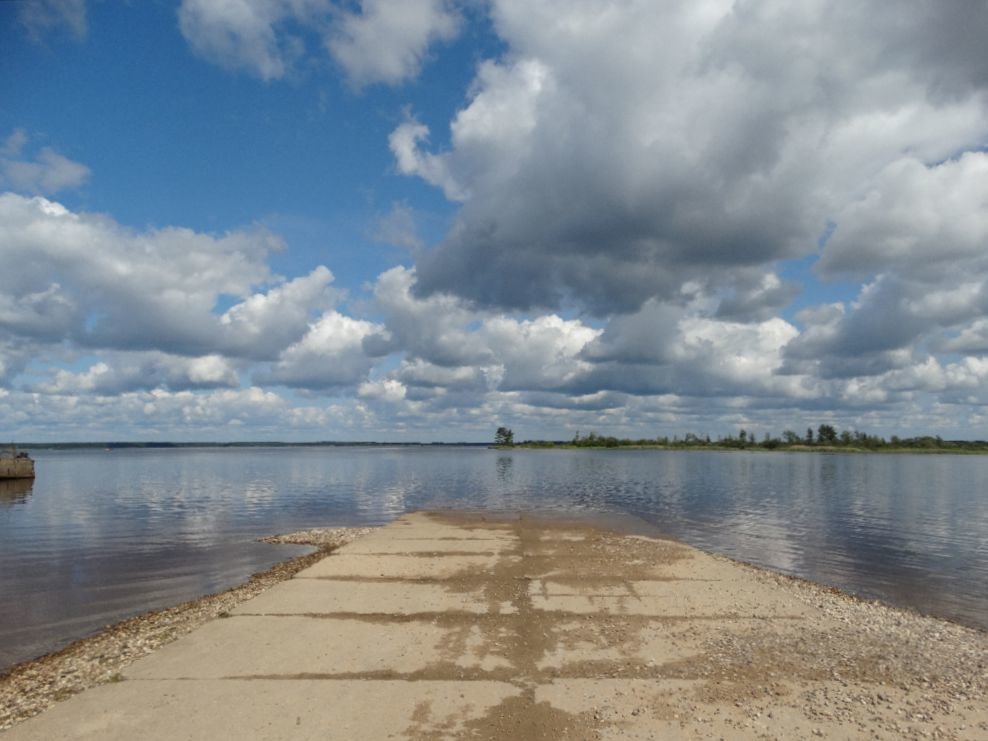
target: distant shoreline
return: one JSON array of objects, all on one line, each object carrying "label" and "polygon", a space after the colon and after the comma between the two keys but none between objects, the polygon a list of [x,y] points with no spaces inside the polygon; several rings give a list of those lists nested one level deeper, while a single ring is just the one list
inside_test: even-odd
[{"label": "distant shoreline", "polygon": [[855,445],[803,444],[777,444],[769,445],[759,442],[750,442],[745,445],[696,442],[682,442],[656,443],[620,440],[610,438],[598,443],[529,440],[511,445],[498,445],[487,442],[407,442],[339,441],[292,442],[276,441],[210,442],[150,442],[128,441],[92,442],[15,442],[17,449],[34,451],[55,450],[142,450],[259,448],[466,448],[508,450],[516,449],[533,450],[639,450],[789,453],[809,452],[813,453],[892,454],[933,454],[988,455],[988,441],[949,440],[937,445],[914,446],[887,444],[875,447]]},{"label": "distant shoreline", "polygon": [[711,452],[803,453],[889,454],[894,455],[906,454],[935,455],[988,455],[988,445],[982,448],[924,448],[890,447],[872,449],[859,447],[819,446],[793,445],[795,446],[769,448],[759,445],[752,445],[744,447],[733,447],[714,444],[706,445],[660,445],[625,444],[611,446],[605,445],[574,445],[570,443],[549,444],[537,442],[526,442],[510,446],[491,446],[501,450],[519,449],[538,450],[637,450]]},{"label": "distant shoreline", "polygon": [[111,441],[109,442],[17,442],[13,444],[20,450],[61,450],[84,449],[108,450],[127,449],[176,449],[199,448],[258,448],[301,447],[408,447],[412,448],[429,447],[468,447],[485,448],[490,446],[490,442],[386,442],[364,441],[325,441],[303,442],[268,441],[218,442],[168,442]]}]

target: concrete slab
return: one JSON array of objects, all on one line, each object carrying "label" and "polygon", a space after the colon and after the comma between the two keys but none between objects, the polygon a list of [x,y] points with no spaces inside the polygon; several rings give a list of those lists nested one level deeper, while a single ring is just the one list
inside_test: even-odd
[{"label": "concrete slab", "polygon": [[480,527],[465,523],[453,523],[426,516],[420,513],[412,513],[403,517],[385,529],[379,530],[346,545],[339,552],[347,554],[368,553],[437,552],[497,552],[516,545],[517,539],[507,526],[493,527]]},{"label": "concrete slab", "polygon": [[[625,674],[661,674],[663,665],[688,659],[702,652],[702,640],[690,621],[671,621],[645,616],[635,616],[627,620],[596,621],[575,617],[556,621],[552,624],[552,640],[536,664],[539,670],[550,674],[579,675],[588,673],[587,666],[601,666],[622,667]],[[704,620],[704,632],[717,631],[725,634],[758,626],[758,620]]]},{"label": "concrete slab", "polygon": [[349,544],[340,550],[347,555],[366,554],[418,554],[441,555],[445,554],[460,555],[485,554],[499,554],[514,548],[515,544],[509,539],[464,539],[444,538],[440,539],[430,538],[388,539],[368,537]]},{"label": "concrete slab", "polygon": [[425,555],[375,555],[339,553],[321,561],[297,574],[296,579],[340,578],[429,579],[449,579],[472,574],[490,574],[497,564],[516,559],[511,557],[491,555],[445,555],[441,556]]},{"label": "concrete slab", "polygon": [[492,708],[521,690],[502,682],[429,682],[341,680],[204,680],[195,682],[172,680],[164,681],[132,681],[98,687],[56,706],[42,716],[3,733],[4,741],[174,741],[178,739],[231,740],[352,741],[358,739],[417,739],[449,737],[459,732],[468,721],[484,716]]},{"label": "concrete slab", "polygon": [[510,613],[516,611],[510,602],[490,604],[481,588],[464,591],[455,585],[388,580],[377,581],[339,580],[321,579],[317,580],[295,579],[276,586],[233,610],[234,615],[287,615],[380,614],[407,615],[442,612],[493,613]]},{"label": "concrete slab", "polygon": [[[555,680],[536,689],[534,698],[595,727],[594,738],[610,741],[629,739],[635,741],[653,741],[657,739],[746,739],[760,737],[741,733],[739,728],[727,726],[720,712],[698,710],[697,703],[682,705],[682,698],[693,696],[702,685],[698,682],[675,680],[654,681],[591,679]],[[787,738],[812,738],[811,728],[807,727],[804,734],[797,734]]]},{"label": "concrete slab", "polygon": [[[572,579],[565,582],[546,580],[534,580],[528,585],[533,607],[538,610],[587,614],[598,613],[632,615],[705,617],[710,618],[730,616],[772,618],[803,616],[809,611],[805,604],[796,605],[795,600],[764,594],[765,590],[739,589],[737,583],[726,583],[720,580],[700,581],[689,580],[639,581],[593,581],[581,585]],[[724,600],[725,594],[730,596],[729,602]]]},{"label": "concrete slab", "polygon": [[[375,539],[391,541],[398,540],[417,540],[421,539],[462,541],[467,540],[499,540],[515,542],[515,537],[510,531],[484,528],[475,528],[467,529],[450,525],[429,524],[423,522],[408,527],[396,528],[387,535],[382,535],[382,530],[374,531],[360,540],[371,539],[372,543]],[[350,545],[354,545],[359,541],[354,541]]]},{"label": "concrete slab", "polygon": [[450,639],[451,629],[438,626],[428,621],[370,621],[297,617],[244,616],[217,620],[133,664],[124,675],[132,679],[217,679],[227,677],[257,677],[314,675],[331,676],[373,672],[412,673],[441,660],[443,643]]}]

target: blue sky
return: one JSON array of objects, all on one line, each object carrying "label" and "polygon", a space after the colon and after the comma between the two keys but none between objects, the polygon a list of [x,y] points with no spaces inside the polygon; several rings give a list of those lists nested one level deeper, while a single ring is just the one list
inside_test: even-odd
[{"label": "blue sky", "polygon": [[984,437],[988,338],[988,73],[977,29],[988,31],[988,9],[958,2],[934,13],[925,2],[907,2],[893,14],[883,4],[687,3],[472,0],[189,0],[133,3],[41,0],[0,3],[0,295],[0,436],[20,440],[130,439],[485,440],[499,423],[514,427],[517,437],[570,437],[576,430],[639,436],[800,429],[823,422],[880,433]]}]

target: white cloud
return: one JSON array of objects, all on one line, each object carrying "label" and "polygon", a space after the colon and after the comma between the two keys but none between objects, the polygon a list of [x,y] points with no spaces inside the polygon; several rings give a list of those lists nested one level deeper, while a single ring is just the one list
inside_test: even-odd
[{"label": "white cloud", "polygon": [[449,171],[442,155],[431,154],[420,150],[419,143],[428,140],[429,128],[415,120],[407,120],[395,129],[389,137],[389,145],[396,158],[397,168],[402,174],[419,176],[431,184],[441,188],[448,199],[455,201],[463,201],[467,199],[468,193]]},{"label": "white cloud", "polygon": [[357,88],[376,83],[395,85],[417,78],[433,44],[451,41],[459,31],[461,21],[450,0],[360,0],[358,13],[328,0],[183,0],[178,12],[180,29],[193,51],[208,61],[232,70],[245,70],[265,81],[279,80],[314,65],[316,47],[324,46],[340,66],[350,83]]},{"label": "white cloud", "polygon": [[984,152],[966,152],[957,159],[929,166],[915,159],[900,159],[891,163],[875,178],[867,192],[836,215],[837,229],[828,243],[818,264],[820,272],[826,275],[846,273],[867,274],[890,271],[923,275],[939,263],[957,267],[974,259],[983,271],[986,262],[985,245],[988,241],[988,155]]},{"label": "white cloud", "polygon": [[188,360],[187,373],[188,379],[192,384],[209,386],[214,385],[234,386],[238,385],[239,381],[236,371],[227,359],[217,355],[213,354]]},{"label": "white cloud", "polygon": [[303,336],[308,329],[311,320],[336,302],[337,294],[328,287],[334,279],[332,272],[323,266],[319,266],[310,273],[272,288],[264,293],[254,293],[225,312],[220,318],[223,331],[223,348],[242,356],[264,359],[273,359],[283,349]]},{"label": "white cloud", "polygon": [[604,388],[645,396],[666,393],[723,399],[722,403],[747,395],[774,396],[780,399],[807,398],[813,394],[802,376],[781,376],[785,347],[800,335],[794,326],[777,317],[760,322],[739,323],[700,316],[650,299],[638,313],[613,318],[602,334],[588,346],[583,354],[595,367],[576,386],[581,392]]},{"label": "white cloud", "polygon": [[[194,356],[216,355],[270,361],[308,332],[311,323],[335,303],[339,294],[330,287],[334,275],[322,265],[288,282],[271,273],[266,259],[284,245],[276,235],[258,228],[214,236],[174,227],[138,232],[125,228],[105,216],[72,212],[56,202],[9,193],[0,195],[0,257],[8,268],[0,274],[0,331],[25,339],[54,343],[65,341],[80,347],[113,350],[142,350]],[[221,315],[215,310],[219,302],[236,302]]]},{"label": "white cloud", "polygon": [[581,353],[587,345],[600,335],[602,331],[587,326],[578,320],[565,320],[555,315],[545,315],[532,320],[519,320],[501,316],[492,317],[484,321],[477,333],[489,350],[498,370],[493,388],[539,390],[565,387],[590,370],[590,364],[580,358]]},{"label": "white cloud", "polygon": [[194,51],[209,61],[230,69],[245,69],[266,81],[283,78],[304,54],[306,42],[303,37],[285,29],[292,23],[315,23],[325,15],[330,6],[326,0],[183,0],[178,12],[180,30]]},{"label": "white cloud", "polygon": [[28,143],[28,136],[23,130],[19,129],[13,132],[0,147],[0,186],[28,194],[52,194],[66,189],[78,187],[85,183],[91,174],[89,168],[65,157],[49,147],[44,147],[39,150],[33,159],[27,159],[24,151]]},{"label": "white cloud", "polygon": [[774,272],[765,272],[761,270],[747,270],[737,269],[732,278],[726,281],[727,290],[720,298],[716,312],[718,318],[731,319],[742,321],[763,321],[772,317],[799,293],[799,287],[795,282],[781,280]]},{"label": "white cloud", "polygon": [[451,124],[451,151],[432,155],[418,146],[428,140],[428,128],[413,120],[407,121],[394,130],[389,141],[401,174],[420,176],[428,182],[441,188],[450,200],[467,201],[485,197],[492,190],[509,186],[513,177],[517,175],[525,158],[533,153],[531,139],[538,122],[538,106],[540,97],[551,84],[549,69],[537,59],[523,59],[509,66],[502,66],[489,61],[480,66],[474,86],[478,91],[468,107],[461,110]]},{"label": "white cloud", "polygon": [[741,324],[697,317],[683,319],[679,324],[680,342],[677,351],[680,360],[687,361],[691,371],[737,385],[766,392],[787,393],[786,385],[772,376],[782,366],[782,349],[799,334],[796,328],[781,318],[774,318],[755,324]]},{"label": "white cloud", "polygon": [[[490,8],[496,31],[507,47],[502,57],[481,64],[466,103],[451,121],[448,149],[429,149],[427,128],[413,120],[396,127],[390,141],[399,171],[420,177],[464,205],[444,242],[418,265],[417,293],[454,292],[483,306],[517,309],[578,305],[601,315],[636,309],[651,297],[669,301],[693,282],[712,294],[729,295],[739,269],[769,273],[778,260],[814,254],[827,221],[837,220],[837,236],[851,229],[852,207],[864,197],[893,200],[899,183],[890,167],[906,157],[926,168],[982,145],[988,133],[986,65],[966,34],[956,49],[948,42],[959,29],[988,22],[986,7],[973,5],[938,16],[919,3],[886,10],[869,3],[841,10],[831,3],[631,2],[616,4],[564,4],[547,0],[495,0]],[[959,158],[969,173],[942,173],[957,186],[929,184],[956,206],[979,204],[971,159]],[[909,222],[871,221],[886,239],[909,232]],[[758,320],[770,312],[740,296],[738,304],[724,306]],[[792,295],[791,287],[763,297],[776,307]]]},{"label": "white cloud", "polygon": [[403,351],[414,357],[419,357],[439,366],[458,366],[490,362],[490,352],[479,339],[465,329],[475,318],[474,314],[455,298],[437,295],[426,300],[419,300],[410,293],[414,278],[414,271],[400,266],[388,270],[381,274],[373,287],[374,307],[384,318],[384,327],[366,341],[367,352],[377,356]]},{"label": "white cloud", "polygon": [[360,0],[360,13],[342,11],[327,38],[327,46],[334,57],[344,69],[350,82],[358,87],[373,83],[381,82],[394,85],[411,79],[417,76],[425,60],[429,47],[436,42],[449,41],[457,35],[461,23],[449,0]]},{"label": "white cloud", "polygon": [[376,381],[368,381],[360,384],[358,388],[358,396],[362,398],[379,400],[389,402],[397,402],[405,399],[407,391],[406,387],[399,381],[392,379],[384,379]]},{"label": "white cloud", "polygon": [[133,391],[159,389],[181,390],[198,388],[239,387],[239,374],[230,360],[215,354],[192,358],[179,357],[158,352],[118,353],[105,354],[84,371],[76,372],[60,369],[52,372],[50,379],[37,385],[34,389],[48,394],[67,395],[84,394],[117,395]]},{"label": "white cloud", "polygon": [[314,389],[324,389],[343,386],[355,386],[365,379],[374,361],[363,352],[363,340],[380,328],[369,322],[348,317],[334,311],[329,311],[313,324],[303,338],[286,349],[281,355],[270,374],[262,374],[258,379],[266,383],[275,383]]},{"label": "white cloud", "polygon": [[428,398],[454,391],[482,392],[487,389],[484,377],[478,368],[471,366],[448,367],[438,366],[421,359],[405,359],[395,373],[398,380],[420,398]]},{"label": "white cloud", "polygon": [[949,339],[944,343],[944,349],[948,351],[977,354],[988,354],[988,318],[979,318],[964,327],[956,336]]}]

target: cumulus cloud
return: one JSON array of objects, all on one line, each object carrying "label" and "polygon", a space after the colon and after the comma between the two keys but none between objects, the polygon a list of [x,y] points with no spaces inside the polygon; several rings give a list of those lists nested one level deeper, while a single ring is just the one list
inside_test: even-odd
[{"label": "cumulus cloud", "polygon": [[956,159],[928,166],[912,158],[895,160],[879,173],[862,197],[848,203],[836,216],[837,226],[818,263],[818,271],[825,276],[845,274],[866,275],[890,271],[922,278],[941,267],[963,271],[974,261],[982,271],[986,260],[985,245],[988,241],[988,155],[984,152],[966,152]]},{"label": "cumulus cloud", "polygon": [[91,394],[113,396],[132,391],[158,389],[177,391],[198,388],[239,387],[239,375],[229,360],[216,354],[192,358],[170,356],[163,353],[152,352],[148,353],[109,353],[81,373],[61,369],[55,371],[50,380],[38,384],[35,390],[50,394]]},{"label": "cumulus cloud", "polygon": [[804,312],[800,317],[806,324],[804,332],[786,348],[786,371],[812,372],[823,377],[873,376],[904,365],[931,352],[981,352],[984,345],[979,342],[980,320],[988,309],[988,271],[984,265],[955,265],[948,262],[930,267],[927,274],[917,273],[901,275],[892,270],[863,285],[856,300],[847,307],[840,305]]},{"label": "cumulus cloud", "polygon": [[[331,309],[341,294],[331,287],[333,276],[329,269],[319,265],[309,273],[287,281],[271,273],[267,260],[273,252],[284,248],[281,239],[264,229],[250,229],[217,236],[174,227],[139,232],[125,228],[106,216],[74,212],[53,201],[8,193],[0,195],[0,256],[7,267],[0,275],[0,332],[25,341],[58,344],[66,341],[80,348],[113,351],[146,351],[199,358],[217,356],[271,362],[311,331],[311,325]],[[202,368],[188,377],[190,383],[218,381],[226,385],[233,379],[225,370],[217,380],[201,376],[208,369]],[[231,306],[221,313],[216,309],[222,301]]]},{"label": "cumulus cloud", "polygon": [[303,336],[309,329],[309,322],[336,303],[339,295],[329,287],[334,279],[332,272],[324,266],[319,266],[310,273],[274,287],[265,292],[253,293],[221,315],[222,335],[221,346],[228,352],[241,356],[259,359],[274,359],[280,351]]},{"label": "cumulus cloud", "polygon": [[61,284],[53,283],[46,288],[35,291],[24,291],[18,295],[11,293],[0,293],[0,327],[14,335],[29,337],[40,340],[57,341],[65,337],[66,329],[76,323],[77,304],[70,297],[63,294]]},{"label": "cumulus cloud", "polygon": [[577,390],[584,392],[603,389],[641,395],[671,394],[714,397],[773,396],[792,399],[810,395],[801,377],[779,377],[784,349],[800,334],[794,326],[779,318],[753,323],[741,323],[700,316],[651,299],[638,312],[614,318],[601,335],[587,346],[582,355],[595,366],[577,382]]},{"label": "cumulus cloud", "polygon": [[411,288],[414,282],[414,270],[399,266],[381,273],[373,288],[374,308],[382,315],[384,327],[366,338],[365,348],[369,355],[381,357],[390,353],[402,351],[440,366],[460,366],[489,362],[491,357],[490,353],[477,338],[466,331],[466,327],[476,317],[461,302],[451,297],[437,296],[421,300],[412,295]]},{"label": "cumulus cloud", "polygon": [[[413,394],[420,398],[428,398],[444,394],[450,391],[459,392],[473,392],[481,394],[489,388],[484,372],[485,367],[465,365],[452,367],[436,365],[420,358],[405,358],[395,372],[396,379],[407,389],[409,394]],[[495,381],[501,380],[495,376]]]},{"label": "cumulus cloud", "polygon": [[758,270],[736,270],[731,278],[726,281],[728,287],[720,298],[716,311],[716,317],[741,321],[764,321],[774,316],[798,295],[800,287],[797,283],[780,279],[775,273]]},{"label": "cumulus cloud", "polygon": [[[496,30],[508,48],[503,57],[481,64],[467,102],[451,122],[448,149],[429,148],[427,127],[412,119],[392,133],[391,144],[399,170],[442,188],[448,198],[463,203],[457,222],[442,244],[419,264],[417,291],[422,295],[452,291],[483,306],[523,309],[573,303],[601,314],[635,310],[651,297],[673,299],[687,282],[701,282],[712,294],[730,293],[737,269],[768,270],[778,260],[813,254],[821,232],[849,206],[871,191],[885,192],[895,180],[882,174],[906,152],[924,168],[982,143],[987,131],[984,65],[972,40],[937,58],[961,24],[985,27],[985,8],[973,5],[940,18],[921,2],[884,10],[870,4],[846,8],[829,3],[678,3],[568,4],[498,0],[491,9]],[[723,313],[762,319],[768,312],[747,305],[743,289]],[[972,177],[970,162],[942,176],[950,180]],[[766,303],[779,305],[792,292],[783,290]]]},{"label": "cumulus cloud", "polygon": [[944,342],[943,349],[952,352],[979,354],[988,354],[988,319],[980,318],[963,327],[957,334]]},{"label": "cumulus cloud", "polygon": [[600,335],[602,331],[586,326],[581,320],[565,320],[556,315],[550,314],[530,320],[521,320],[497,315],[485,320],[477,331],[479,338],[490,351],[497,364],[497,384],[491,384],[503,390],[522,390],[564,388],[589,370],[590,366],[579,357],[586,345]]},{"label": "cumulus cloud", "polygon": [[458,16],[448,0],[360,0],[360,12],[341,12],[327,39],[327,46],[334,57],[343,68],[352,84],[358,87],[379,82],[394,84],[404,82],[417,76],[430,46],[435,42],[448,41],[456,36],[460,25]]},{"label": "cumulus cloud", "polygon": [[784,361],[778,372],[785,374],[803,374],[824,379],[845,379],[860,376],[876,376],[909,363],[912,353],[899,347],[902,336],[911,336],[915,333],[909,330],[883,340],[874,347],[862,342],[866,334],[874,335],[877,327],[879,332],[883,322],[877,317],[869,317],[865,311],[866,323],[853,327],[845,306],[840,303],[819,306],[801,311],[796,318],[803,326],[803,331],[783,349]]},{"label": "cumulus cloud", "polygon": [[0,195],[0,253],[9,269],[0,274],[0,293],[9,301],[3,326],[22,335],[34,328],[42,335],[59,334],[86,346],[122,349],[155,349],[195,355],[213,348],[220,321],[211,313],[220,296],[248,297],[254,287],[273,279],[265,261],[268,254],[282,245],[274,235],[262,230],[232,232],[218,237],[174,227],[135,233],[105,216],[73,212],[58,203],[40,197],[28,198],[9,193]]},{"label": "cumulus cloud", "polygon": [[313,389],[324,389],[345,386],[355,386],[365,379],[374,361],[363,352],[363,340],[380,328],[369,322],[358,320],[333,311],[325,314],[311,326],[303,338],[286,349],[281,355],[270,373],[259,375],[259,381]]},{"label": "cumulus cloud", "polygon": [[402,352],[406,357],[399,370],[399,378],[408,386],[485,390],[544,389],[563,386],[589,367],[579,356],[584,347],[601,333],[578,320],[565,320],[554,314],[525,319],[474,311],[458,299],[449,296],[417,297],[411,292],[415,271],[398,267],[382,273],[374,287],[374,307],[383,317],[383,326],[365,341],[365,348],[374,355]]},{"label": "cumulus cloud", "polygon": [[0,149],[0,187],[6,188],[29,194],[52,194],[66,189],[78,187],[89,179],[90,171],[86,166],[71,160],[49,147],[43,147],[30,159],[25,152],[29,139],[25,131],[17,128],[4,142]]},{"label": "cumulus cloud", "polygon": [[390,402],[396,402],[405,399],[407,391],[406,387],[399,381],[392,379],[384,379],[375,381],[368,381],[360,384],[358,388],[358,396],[362,398],[380,400]]}]

